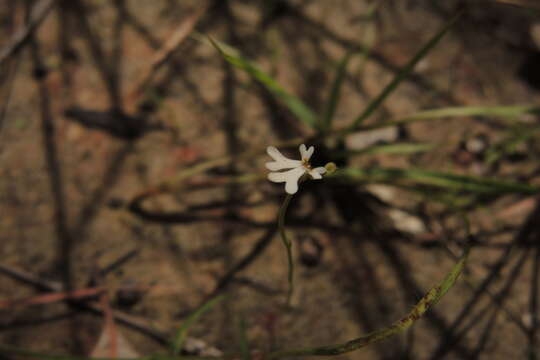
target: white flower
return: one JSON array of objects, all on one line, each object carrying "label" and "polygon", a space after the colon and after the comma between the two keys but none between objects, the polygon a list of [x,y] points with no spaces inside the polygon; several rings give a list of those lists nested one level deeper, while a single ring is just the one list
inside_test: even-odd
[{"label": "white flower", "polygon": [[271,171],[268,175],[268,179],[273,182],[285,182],[285,191],[290,194],[295,194],[298,190],[298,181],[306,172],[314,179],[321,179],[326,170],[324,167],[319,167],[312,169],[309,160],[314,152],[314,148],[312,145],[308,150],[303,143],[299,148],[301,156],[301,160],[296,160],[288,159],[279,152],[278,149],[272,146],[267,147],[267,154],[272,157],[274,161],[266,163],[266,167]]}]

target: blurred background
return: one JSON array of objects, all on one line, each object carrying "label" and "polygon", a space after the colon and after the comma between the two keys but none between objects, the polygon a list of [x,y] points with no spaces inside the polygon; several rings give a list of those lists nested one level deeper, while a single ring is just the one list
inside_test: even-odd
[{"label": "blurred background", "polygon": [[[41,352],[103,357],[138,357],[167,350],[181,324],[199,307],[219,295],[227,295],[194,323],[183,347],[184,354],[216,356],[224,353],[257,352],[340,343],[389,325],[407,313],[452,268],[467,243],[473,247],[463,276],[444,298],[408,331],[340,358],[353,359],[535,359],[540,356],[538,311],[540,251],[538,244],[540,213],[536,195],[540,188],[538,100],[540,88],[540,6],[536,0],[402,0],[40,0],[0,1],[0,344]],[[288,288],[286,252],[278,236],[277,215],[285,194],[282,185],[266,181],[265,148],[271,144],[296,159],[300,143],[316,146],[312,166],[335,162],[340,169],[327,179],[303,183],[289,206],[285,225],[294,243],[295,287],[291,308],[284,306]],[[14,358],[9,351],[0,347],[0,359]]]}]

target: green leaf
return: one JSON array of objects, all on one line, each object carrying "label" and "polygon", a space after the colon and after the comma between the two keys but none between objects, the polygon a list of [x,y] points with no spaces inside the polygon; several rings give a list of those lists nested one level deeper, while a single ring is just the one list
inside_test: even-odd
[{"label": "green leaf", "polygon": [[472,176],[448,173],[419,169],[382,168],[364,169],[360,169],[344,168],[337,172],[335,176],[339,176],[344,178],[372,182],[380,182],[396,184],[406,181],[411,181],[417,184],[424,185],[433,186],[455,191],[468,191],[480,193],[514,193],[535,194],[540,192],[540,187],[508,181]]},{"label": "green leaf", "polygon": [[218,303],[223,300],[225,296],[221,295],[223,296],[218,296],[210,300],[190,315],[183,323],[179,329],[174,340],[172,344],[172,350],[174,356],[179,354],[186,339],[188,330],[201,316],[207,312]]},{"label": "green leaf", "polygon": [[305,104],[297,97],[289,93],[282,87],[269,75],[257,67],[257,66],[241,56],[235,49],[221,42],[219,42],[209,37],[209,41],[220,53],[227,62],[236,67],[244,71],[264,86],[269,91],[286,105],[288,109],[307,125],[313,128],[318,127],[318,122],[317,115]]},{"label": "green leaf", "polygon": [[377,109],[382,103],[397,87],[408,75],[412,73],[415,67],[418,63],[421,60],[432,50],[449,30],[461,15],[461,13],[459,13],[453,18],[433,37],[425,44],[405,66],[402,70],[397,73],[394,78],[381,92],[377,97],[370,102],[366,108],[354,121],[350,127],[351,129],[355,129]]},{"label": "green leaf", "polygon": [[373,343],[378,342],[398,333],[405,331],[421,318],[424,313],[440,301],[440,300],[453,286],[464,269],[469,253],[469,248],[466,248],[462,256],[445,277],[442,282],[432,288],[414,307],[406,316],[387,327],[350,341],[344,343],[326,346],[310,348],[277,351],[268,355],[266,359],[276,359],[285,357],[308,356],[326,356],[337,355],[357,350]]}]

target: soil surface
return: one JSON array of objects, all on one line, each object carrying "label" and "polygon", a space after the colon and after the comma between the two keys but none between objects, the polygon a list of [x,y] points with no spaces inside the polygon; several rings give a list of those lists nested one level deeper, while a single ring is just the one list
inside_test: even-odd
[{"label": "soil surface", "polygon": [[[340,358],[359,359],[512,359],[540,357],[538,333],[539,207],[534,195],[494,195],[470,197],[470,205],[457,204],[455,193],[405,186],[330,181],[306,181],[290,203],[286,224],[294,245],[295,289],[290,308],[285,305],[288,290],[286,253],[277,231],[277,214],[285,195],[283,185],[267,182],[264,147],[299,137],[307,140],[315,132],[294,116],[282,102],[240,70],[226,63],[204,34],[233,46],[319,114],[324,113],[338,64],[348,51],[360,47],[348,65],[333,125],[340,128],[351,123],[421,48],[457,13],[462,14],[452,29],[365,123],[395,120],[422,110],[454,106],[493,106],[535,104],[539,99],[540,18],[538,10],[491,1],[431,1],[297,0],[261,1],[79,0],[55,2],[18,49],[0,60],[0,344],[50,353],[101,356],[163,352],[189,314],[214,296],[227,295],[191,327],[186,352],[194,354],[239,353],[245,337],[252,352],[342,343],[386,326],[403,317],[452,267],[467,241],[466,216],[475,243],[464,275],[443,299],[408,331]],[[430,149],[412,154],[363,154],[338,158],[330,151],[332,140],[317,143],[311,164],[322,167],[327,160],[353,168],[399,167],[425,169],[539,185],[538,116],[524,115],[505,119],[493,117],[452,117],[348,136],[342,146],[355,151],[371,144],[430,143]],[[0,54],[31,23],[48,1],[4,2],[0,6]],[[221,161],[189,177],[193,167],[228,155],[232,161]],[[296,159],[298,144],[283,152]],[[100,336],[114,345],[96,348]],[[247,174],[246,181],[228,181]]]}]

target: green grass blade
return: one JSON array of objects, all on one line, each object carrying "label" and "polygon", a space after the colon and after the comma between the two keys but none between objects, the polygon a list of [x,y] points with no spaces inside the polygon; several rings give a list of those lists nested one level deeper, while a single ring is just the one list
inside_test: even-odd
[{"label": "green grass blade", "polygon": [[223,300],[225,296],[221,295],[210,300],[204,304],[187,318],[180,327],[178,331],[172,344],[172,349],[173,355],[179,355],[183,345],[186,339],[188,330],[201,316],[207,312],[218,303]]},{"label": "green grass blade", "polygon": [[250,360],[249,344],[247,334],[247,325],[244,317],[241,317],[239,325],[240,345],[240,351],[242,360]]},{"label": "green grass blade", "polygon": [[366,108],[353,122],[350,129],[355,129],[377,109],[382,103],[397,87],[408,75],[412,73],[415,67],[418,63],[421,60],[433,49],[458,19],[461,13],[458,13],[433,37],[425,44],[405,66],[381,92],[376,98],[372,100]]},{"label": "green grass blade", "polygon": [[396,120],[362,126],[354,129],[350,128],[336,131],[336,135],[342,136],[353,132],[377,129],[393,126],[405,125],[424,121],[437,120],[442,118],[459,117],[484,116],[506,118],[513,118],[518,116],[527,114],[536,115],[540,114],[540,107],[533,105],[523,105],[521,106],[496,106],[492,107],[486,106],[476,106],[452,107],[422,111],[409,115],[403,117]]},{"label": "green grass blade", "polygon": [[428,151],[433,149],[435,146],[434,144],[426,143],[411,143],[403,142],[401,143],[385,144],[369,146],[364,149],[356,150],[349,150],[341,152],[334,152],[331,154],[337,157],[349,156],[381,154],[391,154],[404,155]]},{"label": "green grass blade", "polygon": [[455,191],[467,191],[479,193],[512,193],[535,194],[540,192],[540,187],[520,183],[474,176],[463,175],[419,169],[383,168],[361,169],[343,168],[336,174],[344,179],[365,181],[372,182],[380,182],[394,184],[398,184],[404,182],[412,182],[416,184],[439,187],[445,189]]},{"label": "green grass blade", "polygon": [[386,328],[371,333],[356,339],[340,344],[311,348],[278,351],[270,354],[266,359],[275,359],[287,357],[306,356],[329,356],[342,354],[357,350],[371,344],[385,339],[391,336],[404,331],[411,327],[417,321],[421,318],[424,313],[440,301],[440,300],[453,286],[464,269],[469,253],[469,248],[466,248],[462,256],[445,277],[442,282],[432,288],[415,306],[406,316]]},{"label": "green grass blade", "polygon": [[257,67],[257,66],[241,56],[235,49],[211,38],[209,38],[212,45],[218,50],[225,60],[235,67],[244,71],[264,86],[269,91],[286,105],[289,110],[307,125],[313,128],[317,128],[318,124],[317,115],[301,100],[297,97],[289,93],[282,87],[269,75]]},{"label": "green grass blade", "polygon": [[355,52],[352,50],[347,52],[338,65],[335,77],[330,94],[328,101],[327,100],[326,110],[322,119],[321,129],[324,131],[331,129],[331,124],[335,115],[337,105],[341,92],[342,87],[345,77],[348,63]]},{"label": "green grass blade", "polygon": [[510,134],[506,136],[500,141],[491,146],[486,150],[484,162],[486,165],[490,166],[502,158],[516,151],[519,145],[533,138],[538,136],[540,132],[540,128],[536,127],[526,127],[522,126],[519,128],[511,130]]},{"label": "green grass blade", "polygon": [[478,106],[456,107],[452,107],[423,111],[406,117],[403,119],[411,120],[415,120],[435,118],[456,117],[484,116],[501,117],[514,117],[525,114],[531,114],[536,115],[540,114],[540,106],[523,105],[525,106]]}]

